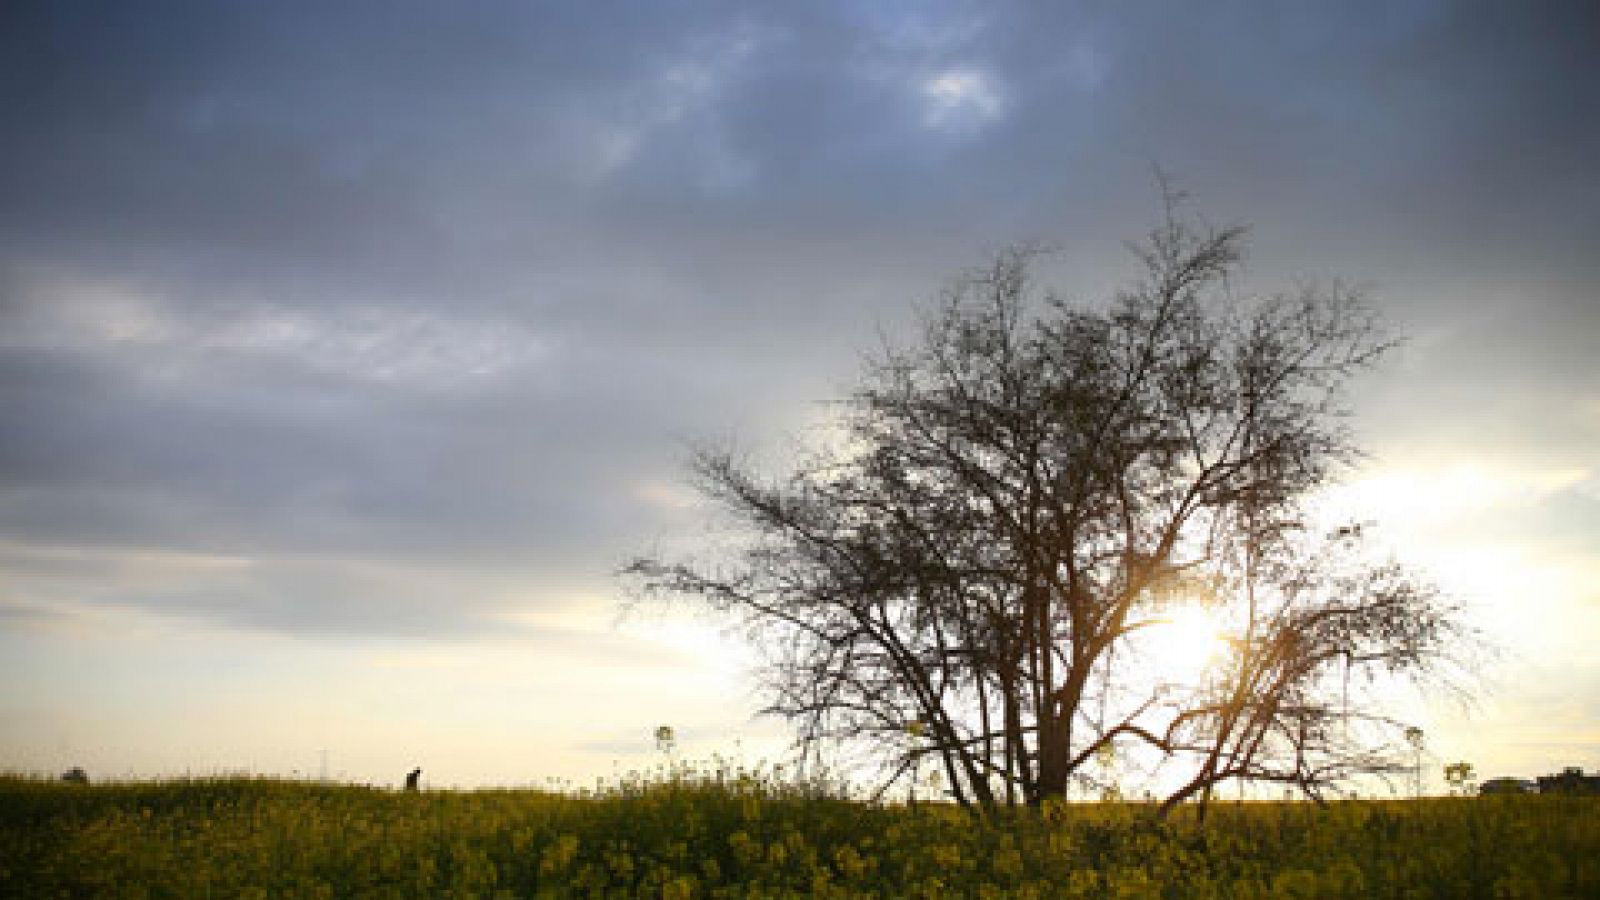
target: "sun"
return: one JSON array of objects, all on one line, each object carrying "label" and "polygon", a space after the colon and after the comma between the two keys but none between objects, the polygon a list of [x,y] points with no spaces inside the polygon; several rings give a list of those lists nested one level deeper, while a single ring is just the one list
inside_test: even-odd
[{"label": "sun", "polygon": [[1139,644],[1156,678],[1163,682],[1191,682],[1197,679],[1222,652],[1224,644],[1220,622],[1212,612],[1202,608],[1185,606],[1167,610],[1152,619],[1152,623],[1140,637]]}]

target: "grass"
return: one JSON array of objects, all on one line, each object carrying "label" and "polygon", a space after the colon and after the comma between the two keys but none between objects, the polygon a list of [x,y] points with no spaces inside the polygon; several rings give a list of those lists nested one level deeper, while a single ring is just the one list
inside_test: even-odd
[{"label": "grass", "polygon": [[1089,897],[1121,898],[1288,897],[1600,897],[1600,797],[1519,797],[1337,802],[1324,810],[1308,804],[1221,803],[1203,829],[1184,816],[1158,823],[1139,804],[1065,805],[977,822],[952,807],[871,805],[747,776],[721,778],[682,774],[590,792],[555,793],[532,790],[435,791],[407,794],[364,787],[244,778],[78,785],[18,776],[0,776],[0,897],[397,897]]}]

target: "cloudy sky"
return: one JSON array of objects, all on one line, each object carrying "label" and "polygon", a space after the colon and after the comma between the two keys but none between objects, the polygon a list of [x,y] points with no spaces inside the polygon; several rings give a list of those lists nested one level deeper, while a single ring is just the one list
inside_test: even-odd
[{"label": "cloudy sky", "polygon": [[680,468],[689,442],[724,439],[777,455],[849,384],[879,328],[894,334],[954,271],[1015,240],[1051,241],[1063,293],[1093,303],[1133,271],[1124,247],[1158,212],[1152,165],[1168,170],[1210,219],[1253,226],[1247,286],[1264,291],[1335,275],[1364,284],[1409,344],[1358,387],[1356,427],[1370,456],[1333,500],[1378,520],[1398,553],[1435,573],[1502,647],[1475,710],[1439,703],[1414,708],[1439,759],[1469,758],[1487,776],[1600,763],[1600,67],[1600,19],[1591,3],[707,3],[55,3],[5,3],[0,30],[0,768],[138,775],[244,770],[393,782],[415,764],[437,785],[593,779],[649,760],[653,727],[673,723],[687,754],[772,755],[783,729],[755,719],[747,653],[702,624],[620,613],[619,563],[705,525]]}]

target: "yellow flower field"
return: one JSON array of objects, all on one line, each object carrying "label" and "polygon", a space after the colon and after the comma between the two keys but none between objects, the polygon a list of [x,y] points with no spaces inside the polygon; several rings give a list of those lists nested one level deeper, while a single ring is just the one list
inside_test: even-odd
[{"label": "yellow flower field", "polygon": [[238,778],[83,786],[9,775],[0,779],[0,897],[308,897],[348,898],[717,897],[867,897],[1206,898],[1210,897],[1547,898],[1600,896],[1600,797],[1520,797],[1338,802],[1328,807],[1274,803],[1218,804],[1202,829],[1184,818],[1158,823],[1139,805],[1067,805],[980,823],[948,805],[875,806],[750,779],[677,776],[570,795],[527,790],[401,793],[363,787]]}]

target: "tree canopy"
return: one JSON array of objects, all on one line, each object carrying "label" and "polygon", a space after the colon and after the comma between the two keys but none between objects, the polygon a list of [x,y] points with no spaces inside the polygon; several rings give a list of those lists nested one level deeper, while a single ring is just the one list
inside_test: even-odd
[{"label": "tree canopy", "polygon": [[[1316,535],[1309,504],[1357,454],[1346,421],[1347,384],[1395,344],[1360,293],[1337,281],[1261,297],[1238,295],[1245,230],[1195,223],[1170,193],[1160,225],[1133,247],[1141,275],[1099,307],[1073,305],[1035,283],[1040,249],[1013,247],[951,282],[909,343],[885,343],[839,410],[841,439],[814,449],[781,478],[753,471],[726,449],[703,449],[692,463],[700,488],[739,524],[746,539],[733,551],[700,559],[637,559],[625,569],[647,596],[686,597],[753,630],[770,649],[770,711],[794,721],[804,740],[864,743],[881,751],[890,780],[935,757],[956,800],[980,808],[1058,798],[1121,741],[1143,744],[1189,773],[1167,801],[1176,803],[1228,780],[1283,782],[1313,795],[1358,772],[1393,771],[1394,724],[1358,687],[1371,676],[1423,676],[1448,656],[1460,629],[1452,606],[1402,566],[1369,557],[1359,525]],[[1187,685],[1151,681],[1140,637],[1185,606],[1206,609],[1225,630],[1227,651]]]}]

